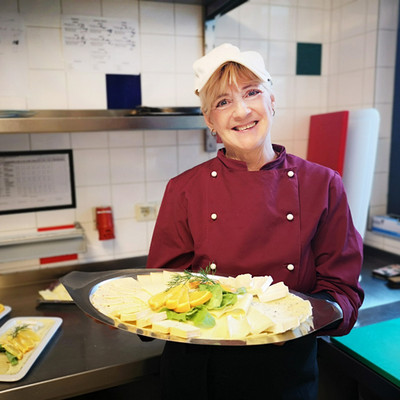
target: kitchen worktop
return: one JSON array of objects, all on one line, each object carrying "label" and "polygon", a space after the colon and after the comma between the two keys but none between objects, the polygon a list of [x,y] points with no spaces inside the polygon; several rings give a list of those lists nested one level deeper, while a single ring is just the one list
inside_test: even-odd
[{"label": "kitchen worktop", "polygon": [[[38,304],[38,291],[46,288],[50,282],[43,281],[34,283],[24,279],[24,274],[20,272],[19,277],[22,286],[1,288],[1,302],[12,307],[12,311],[0,321],[0,326],[11,318],[21,316],[49,316],[62,318],[63,323],[25,377],[18,382],[0,382],[0,400],[11,400],[27,398],[31,400],[63,399],[123,384],[137,380],[139,385],[145,381],[151,382],[158,369],[159,358],[165,342],[157,340],[143,343],[138,336],[130,333],[112,328],[99,323],[88,317],[74,304]],[[159,389],[153,385],[147,385],[147,394]],[[116,262],[120,269],[124,267],[120,262]],[[52,276],[46,271],[47,278]],[[128,262],[126,268],[132,266]]]},{"label": "kitchen worktop", "polygon": [[[42,280],[36,281],[40,274],[21,273],[17,274],[20,285],[16,286],[12,284],[12,277],[0,277],[0,284],[6,282],[1,289],[1,302],[12,307],[12,312],[0,321],[0,326],[11,318],[21,316],[56,316],[63,319],[63,324],[27,374],[22,380],[13,383],[0,382],[0,400],[27,398],[31,400],[59,399],[82,396],[78,398],[91,398],[89,393],[95,392],[96,399],[102,398],[100,390],[127,384],[135,394],[145,393],[148,398],[159,399],[159,391],[157,376],[160,355],[164,345],[163,340],[141,341],[137,335],[100,324],[89,318],[75,304],[38,304],[38,291],[46,288],[55,277],[49,270],[43,270]],[[400,290],[389,289],[384,281],[371,277],[372,269],[393,262],[400,262],[400,257],[366,248],[364,264],[361,282],[366,292],[366,304],[360,311],[358,326],[400,317]],[[343,372],[349,372],[346,377],[353,386],[361,382],[364,387],[374,381],[371,376],[381,385],[385,385],[388,395],[385,399],[399,394],[400,389],[390,384],[376,374],[368,370],[330,342],[329,338],[321,338],[319,359],[323,365],[333,366]],[[86,266],[80,269],[88,271],[144,267],[145,259],[135,260],[121,260]],[[61,276],[63,271],[55,271]]]}]

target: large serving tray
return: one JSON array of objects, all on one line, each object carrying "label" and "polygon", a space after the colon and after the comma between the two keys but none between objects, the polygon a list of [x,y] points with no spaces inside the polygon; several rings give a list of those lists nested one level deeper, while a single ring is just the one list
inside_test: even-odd
[{"label": "large serving tray", "polygon": [[295,329],[279,334],[270,334],[264,333],[257,335],[252,335],[242,339],[224,339],[182,338],[160,333],[144,328],[139,328],[132,324],[126,323],[121,323],[98,311],[91,302],[91,297],[102,284],[111,279],[116,279],[126,277],[131,277],[135,278],[139,275],[143,274],[147,275],[151,272],[160,272],[160,269],[125,269],[102,272],[87,272],[73,271],[59,279],[63,284],[78,307],[89,316],[103,323],[119,329],[140,335],[163,340],[196,344],[219,345],[229,345],[238,346],[277,343],[295,339],[307,335],[314,333],[326,326],[338,320],[342,317],[341,313],[334,305],[327,301],[321,299],[317,299],[294,291],[290,291],[303,299],[310,301],[313,311],[312,320],[308,320]]}]

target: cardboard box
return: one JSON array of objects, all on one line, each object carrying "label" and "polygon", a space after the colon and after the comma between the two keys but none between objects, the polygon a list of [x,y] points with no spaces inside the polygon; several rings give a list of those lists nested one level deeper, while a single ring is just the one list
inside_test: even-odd
[{"label": "cardboard box", "polygon": [[372,222],[372,231],[375,232],[380,233],[394,237],[399,238],[400,240],[400,216],[389,214],[390,215],[374,216]]}]

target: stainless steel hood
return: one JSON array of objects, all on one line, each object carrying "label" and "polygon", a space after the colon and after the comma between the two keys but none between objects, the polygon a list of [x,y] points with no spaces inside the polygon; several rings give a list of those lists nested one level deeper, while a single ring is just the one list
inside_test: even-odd
[{"label": "stainless steel hood", "polygon": [[121,110],[48,110],[8,111],[8,115],[3,112],[3,118],[0,118],[0,134],[5,133],[46,133],[69,132],[98,131],[135,130],[178,130],[205,129],[206,127],[203,116],[198,112],[164,112],[134,113],[130,110],[119,109]]}]

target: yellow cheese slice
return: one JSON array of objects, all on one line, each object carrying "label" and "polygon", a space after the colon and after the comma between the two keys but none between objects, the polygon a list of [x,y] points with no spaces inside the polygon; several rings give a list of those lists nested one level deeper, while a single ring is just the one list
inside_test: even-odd
[{"label": "yellow cheese slice", "polygon": [[246,287],[244,288],[249,288],[251,284],[252,280],[252,275],[250,274],[241,274],[235,277],[235,287],[237,288]]},{"label": "yellow cheese slice", "polygon": [[155,322],[157,322],[162,321],[167,319],[167,315],[166,312],[153,313],[153,312],[148,316],[144,318],[138,319],[137,318],[136,324],[138,328],[146,327],[151,325]]},{"label": "yellow cheese slice", "polygon": [[274,322],[266,315],[261,312],[256,308],[254,306],[250,306],[250,307],[247,313],[246,318],[249,325],[251,334],[258,334],[266,331],[266,330],[274,325]]},{"label": "yellow cheese slice", "polygon": [[250,326],[248,323],[246,318],[235,318],[235,317],[231,315],[227,315],[226,320],[227,318],[227,322],[229,338],[234,339],[238,339],[246,337],[250,332],[251,330]]},{"label": "yellow cheese slice", "polygon": [[209,329],[201,329],[200,336],[200,337],[204,338],[213,339],[225,339],[229,338],[228,326],[227,321],[227,317],[225,316],[220,317],[222,318],[218,318],[214,327]]},{"label": "yellow cheese slice", "polygon": [[198,337],[200,333],[200,329],[192,325],[184,323],[182,323],[178,321],[173,321],[176,323],[171,326],[170,330],[170,334],[174,336],[179,336],[177,337],[185,338]]},{"label": "yellow cheese slice", "polygon": [[163,272],[161,271],[159,272],[151,272],[150,274],[151,280],[153,284],[163,284],[165,283],[164,280]]},{"label": "yellow cheese slice", "polygon": [[246,314],[251,304],[253,299],[253,295],[249,293],[246,293],[242,295],[238,295],[237,301],[234,305],[225,307],[224,309],[209,310],[210,313],[217,318],[221,318],[224,315],[231,315],[242,316]]},{"label": "yellow cheese slice", "polygon": [[175,322],[177,321],[167,320],[163,320],[161,321],[153,322],[152,327],[152,329],[153,331],[165,334],[169,334],[172,326],[176,325]]}]

